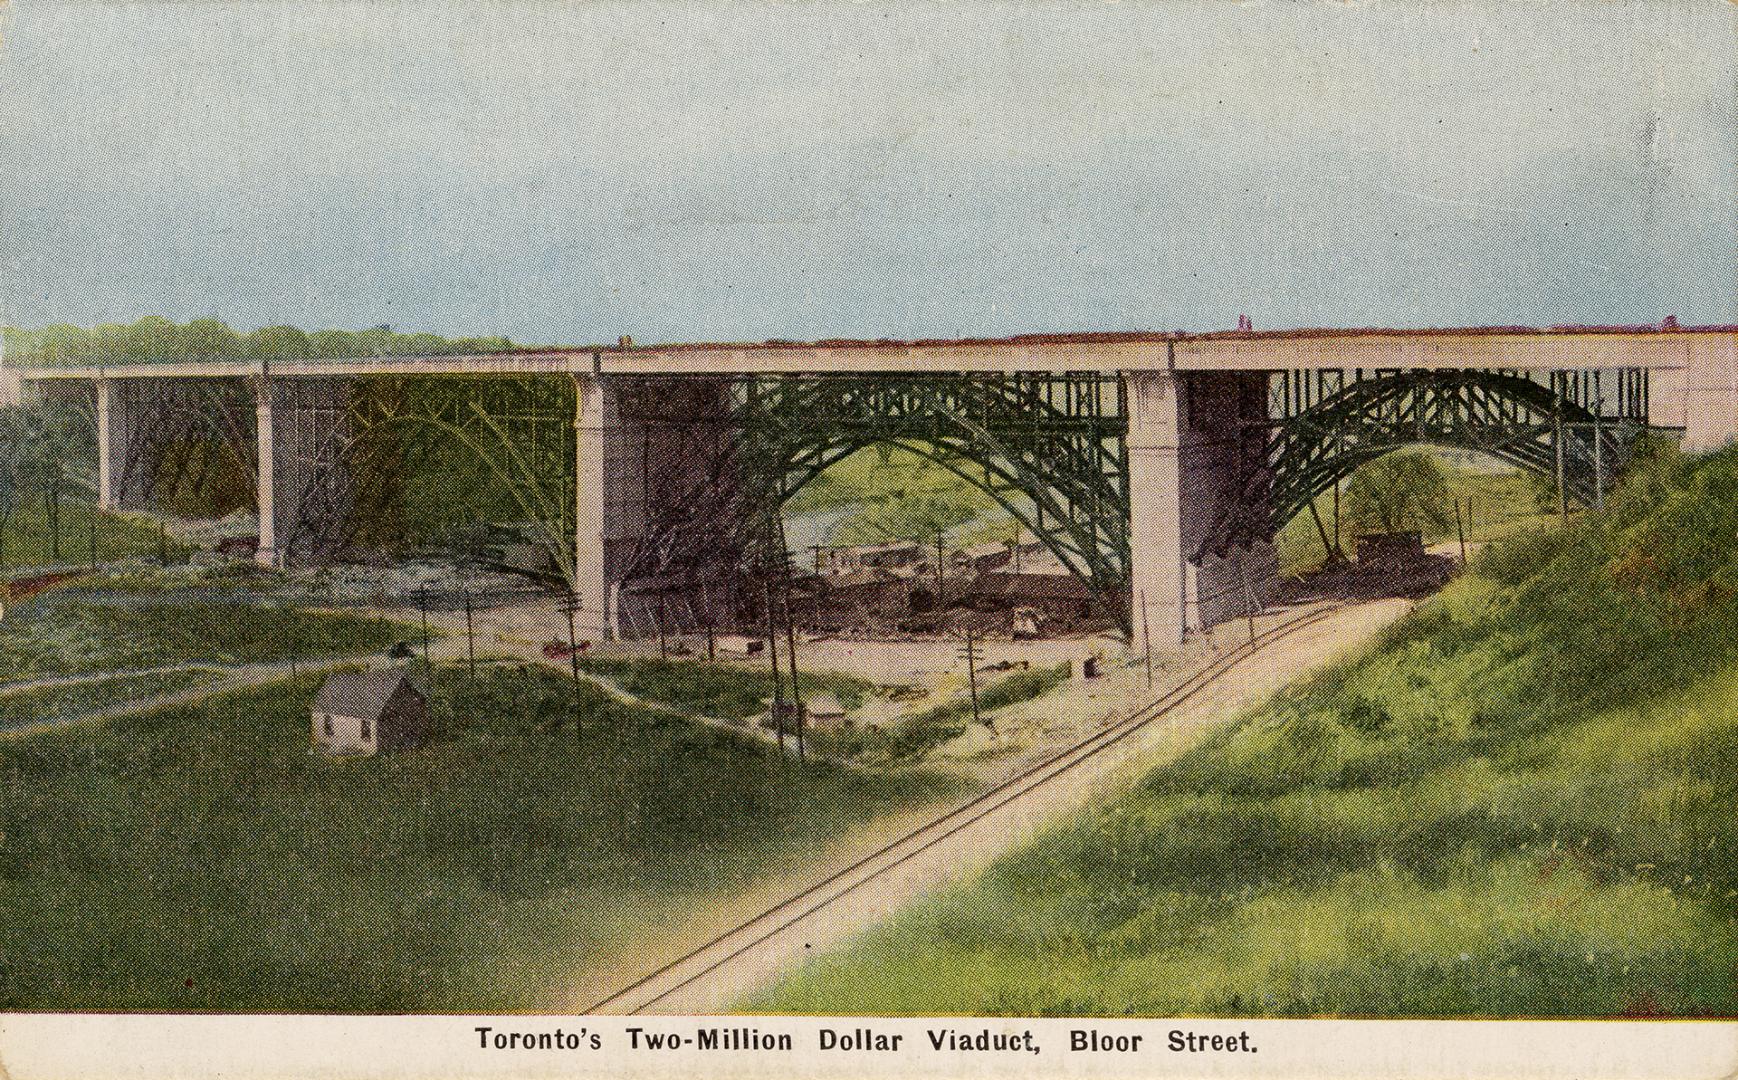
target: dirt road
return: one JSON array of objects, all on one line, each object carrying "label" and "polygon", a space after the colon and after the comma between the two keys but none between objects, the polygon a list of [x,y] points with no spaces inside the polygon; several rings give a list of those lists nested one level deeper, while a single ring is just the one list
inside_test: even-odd
[{"label": "dirt road", "polygon": [[1304,672],[1365,642],[1411,607],[1406,600],[1383,600],[1338,610],[1265,638],[1256,650],[1228,656],[1179,693],[1175,704],[1148,723],[1108,730],[1083,749],[1048,768],[895,839],[863,863],[841,868],[817,888],[805,889],[643,981],[593,1005],[598,1013],[718,1014],[725,1011],[805,958],[849,940],[903,905],[979,873],[992,859],[1030,839],[1045,825],[1105,795],[1189,744],[1201,731],[1259,702]]}]

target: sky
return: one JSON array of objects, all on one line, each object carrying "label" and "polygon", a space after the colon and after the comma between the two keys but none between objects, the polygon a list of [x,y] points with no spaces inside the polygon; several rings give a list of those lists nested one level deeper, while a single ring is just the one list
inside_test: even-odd
[{"label": "sky", "polygon": [[1738,5],[1715,0],[1675,3],[1124,1],[1119,3],[683,2],[56,3],[12,0],[0,21],[0,321],[25,326],[216,315],[244,328],[271,323],[509,336],[525,343],[991,335],[1038,331],[1220,329],[1247,313],[1256,327],[1647,322],[1738,322]]}]

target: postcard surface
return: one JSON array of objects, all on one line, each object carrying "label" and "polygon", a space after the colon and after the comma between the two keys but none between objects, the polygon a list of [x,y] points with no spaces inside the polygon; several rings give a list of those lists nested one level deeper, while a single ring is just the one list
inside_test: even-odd
[{"label": "postcard surface", "polygon": [[1083,3],[11,2],[0,22],[0,1079],[558,1076],[1722,1077],[1738,1073],[1738,10],[1731,3]]}]

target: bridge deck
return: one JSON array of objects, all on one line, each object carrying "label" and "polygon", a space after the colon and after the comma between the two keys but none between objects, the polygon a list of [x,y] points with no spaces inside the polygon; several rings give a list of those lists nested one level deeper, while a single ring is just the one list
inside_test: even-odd
[{"label": "bridge deck", "polygon": [[1686,367],[1692,348],[1738,348],[1738,326],[1659,329],[1643,327],[1469,328],[1446,330],[1311,330],[1201,334],[1108,334],[1032,335],[1000,339],[898,342],[860,341],[565,348],[476,355],[292,361],[217,361],[93,366],[13,368],[16,377],[28,380],[114,378],[202,378],[255,376],[268,370],[275,376],[594,373],[616,375],[736,374],[835,371],[903,373],[1162,370],[1276,370],[1326,368],[1676,369]]}]

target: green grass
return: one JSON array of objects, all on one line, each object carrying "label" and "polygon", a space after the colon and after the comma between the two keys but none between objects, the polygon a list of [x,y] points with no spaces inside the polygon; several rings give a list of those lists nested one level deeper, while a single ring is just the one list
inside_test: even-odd
[{"label": "green grass", "polygon": [[0,681],[168,666],[186,663],[225,665],[381,651],[397,640],[410,639],[416,632],[412,627],[376,617],[249,601],[245,593],[231,598],[190,598],[169,594],[110,597],[80,589],[49,593],[16,606],[0,624]]},{"label": "green grass", "polygon": [[11,577],[35,567],[70,564],[81,565],[90,562],[94,527],[95,559],[100,563],[131,559],[159,560],[160,556],[173,563],[185,562],[192,549],[173,537],[160,537],[158,526],[145,519],[99,511],[88,503],[62,502],[59,527],[60,545],[56,556],[49,519],[40,499],[27,497],[9,518],[0,541],[0,570]]},{"label": "green grass", "polygon": [[[773,679],[765,662],[757,666],[709,664],[689,661],[630,658],[589,658],[581,661],[581,669],[609,678],[635,696],[706,716],[743,721],[768,713],[767,701],[773,696]],[[830,692],[846,709],[857,709],[874,686],[868,681],[838,672],[802,672],[799,659],[800,688],[807,694]]]},{"label": "green grass", "polygon": [[173,694],[212,684],[223,677],[218,671],[188,670],[149,675],[123,676],[66,685],[8,690],[0,685],[0,729],[64,720],[124,703]]},{"label": "green grass", "polygon": [[1364,652],[1285,693],[1072,822],[995,864],[986,877],[911,910],[842,954],[814,961],[750,1006],[773,1011],[889,1013],[1507,1016],[1738,1015],[1738,713],[1738,450],[1700,461],[1646,462],[1608,508],[1564,530],[1522,536],[1481,554],[1468,574]]},{"label": "green grass", "polygon": [[[1537,480],[1519,471],[1488,472],[1469,468],[1439,457],[1439,464],[1447,480],[1451,497],[1460,499],[1463,506],[1463,526],[1468,543],[1485,543],[1532,531],[1555,528],[1560,523],[1554,509],[1541,510],[1537,503]],[[1327,558],[1320,533],[1307,509],[1283,526],[1275,542],[1282,574],[1304,573],[1320,566]],[[1423,529],[1425,544],[1435,544],[1458,539],[1452,519],[1446,527]],[[1316,498],[1316,510],[1331,538],[1333,530],[1333,499],[1331,493]],[[1355,535],[1343,520],[1340,542],[1347,556],[1355,555]]]},{"label": "green grass", "polygon": [[622,705],[582,685],[582,734],[572,728],[573,690],[557,673],[496,668],[470,684],[456,671],[442,671],[435,709],[444,734],[429,747],[389,757],[337,761],[309,751],[307,707],[315,686],[309,678],[76,732],[55,732],[0,744],[0,1009],[507,1011],[550,1007],[584,970],[638,940],[660,941],[670,922],[712,898],[756,885],[769,874],[801,865],[818,844],[868,818],[953,792],[951,781],[922,775],[874,776],[820,763],[799,765],[742,736]]},{"label": "green grass", "polygon": [[947,531],[950,548],[992,539],[1007,539],[1015,536],[1015,525],[983,488],[915,452],[900,448],[870,446],[835,463],[790,498],[784,511],[797,514],[841,510],[847,511],[832,527],[828,542],[836,544],[869,544],[895,540],[932,541],[938,529]]},{"label": "green grass", "polygon": [[[972,708],[969,696],[960,696],[915,714],[890,727],[873,730],[859,727],[848,731],[816,735],[816,744],[827,751],[849,759],[881,763],[919,760],[932,749],[960,736],[971,722]],[[979,697],[980,713],[985,714],[1039,697],[1068,681],[1070,665],[1064,664],[1015,672],[982,688]]]}]

